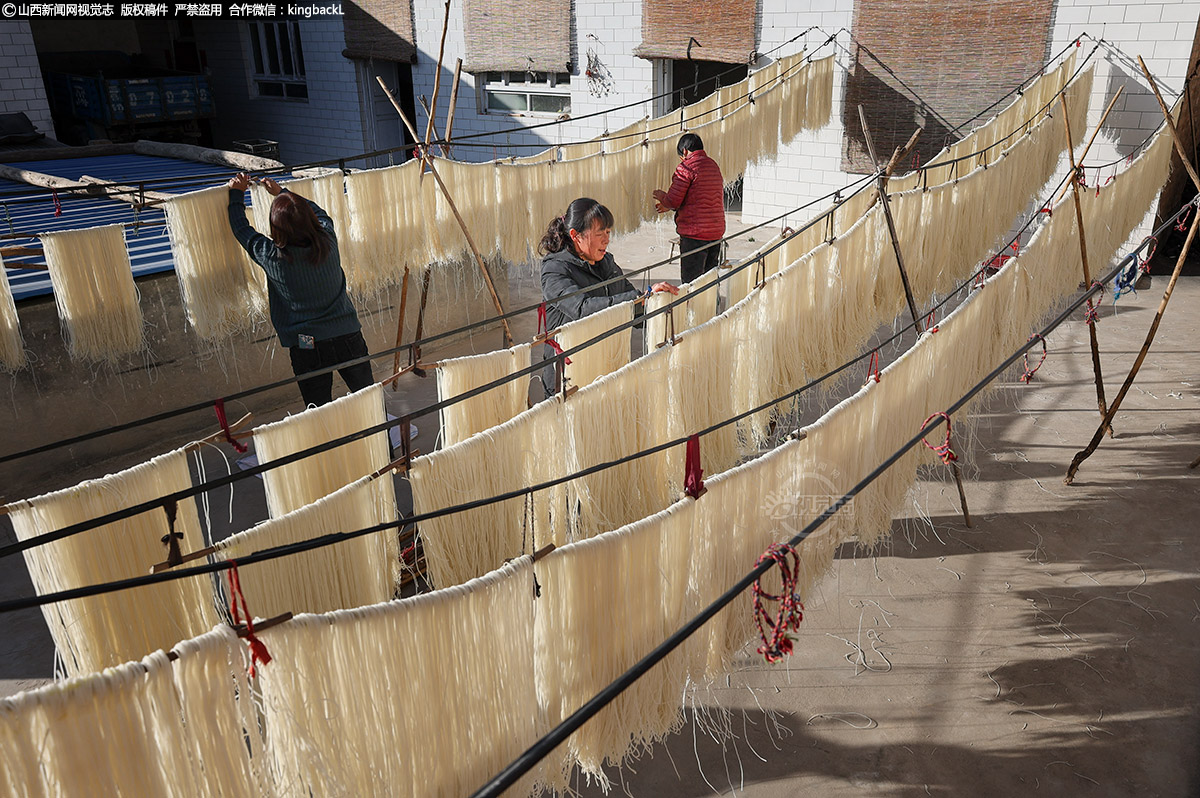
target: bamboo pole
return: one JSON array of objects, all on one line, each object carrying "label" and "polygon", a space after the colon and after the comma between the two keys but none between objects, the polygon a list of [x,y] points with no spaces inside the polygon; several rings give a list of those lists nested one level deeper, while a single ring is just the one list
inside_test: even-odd
[{"label": "bamboo pole", "polygon": [[453,77],[453,81],[445,136],[446,143],[443,147],[444,154],[448,157],[450,156],[450,141],[452,137],[452,133],[456,109],[458,93],[461,76],[462,62],[462,58],[457,58]]},{"label": "bamboo pole", "polygon": [[[425,97],[421,94],[419,101],[423,109],[428,114],[432,116],[432,109]],[[432,133],[435,138],[440,138],[440,135],[437,130],[436,125],[434,123]],[[442,143],[441,147],[444,157],[448,156],[448,150],[446,145]],[[426,140],[425,145],[427,150],[431,147],[430,140]]]},{"label": "bamboo pole", "polygon": [[[919,336],[922,330],[904,263],[901,249],[890,208],[887,192],[887,170],[879,172],[877,177],[878,199],[883,209],[910,311],[912,315],[915,329]],[[971,520],[961,476],[961,472],[956,462],[949,463],[958,490],[961,508],[965,523],[968,528],[972,527]],[[857,107],[871,163],[878,168],[878,164],[873,143],[862,106]],[[919,129],[910,139],[905,149],[910,149],[916,140]],[[893,161],[898,159],[899,149],[893,156]]]},{"label": "bamboo pole", "polygon": [[[884,179],[884,173],[880,171],[877,178],[878,196],[883,208],[888,228],[901,277],[907,301],[917,334],[921,333],[921,326],[904,263],[886,191],[886,183]],[[878,169],[878,164],[872,139],[870,135],[863,108],[859,104],[858,109],[860,120],[872,165]]]},{"label": "bamboo pole", "polygon": [[[1152,343],[1195,236],[1198,225],[1194,218],[1183,246],[1179,255],[1169,282],[1146,337],[1130,372],[1109,409],[1105,419],[1086,447],[1075,455],[1064,478],[1064,484],[1071,484],[1082,462],[1094,452],[1102,439],[1105,426],[1115,415],[1138,373]],[[1185,168],[1196,187],[1200,191],[1200,179],[1181,143],[1174,122],[1153,78],[1140,55],[1138,60],[1158,102],[1175,147]]]},{"label": "bamboo pole", "polygon": [[[481,271],[498,314],[503,317],[504,311],[488,269],[448,189],[438,173],[431,158],[426,154],[423,158],[447,201],[463,233]],[[415,139],[417,138],[415,129],[400,106],[398,102],[381,77],[377,75],[377,81],[400,116],[402,121]],[[506,318],[500,318],[507,347],[513,346],[513,338]]]},{"label": "bamboo pole", "polygon": [[[1124,89],[1124,85],[1118,87],[1118,88],[1092,133],[1084,149],[1080,155],[1078,161],[1081,164],[1087,156],[1094,141],[1104,125],[1117,100],[1122,94]],[[1056,205],[1065,195],[1070,186],[1064,185],[1056,198],[1050,207]]]},{"label": "bamboo pole", "polygon": [[435,72],[435,80],[430,107],[427,112],[428,116],[427,126],[424,140],[427,148],[433,132],[434,118],[440,86],[440,74],[443,61],[451,4],[452,0],[445,0],[445,10],[438,57]]},{"label": "bamboo pole", "polygon": [[[400,304],[398,318],[396,341],[395,345],[398,350],[401,345],[403,337],[403,328],[405,320],[408,289],[410,274],[409,266],[406,266],[403,273]],[[393,367],[393,375],[399,371],[400,352],[398,351],[394,354]],[[392,381],[392,391],[398,390],[399,380]]]},{"label": "bamboo pole", "polygon": [[[1079,193],[1078,178],[1079,170],[1074,157],[1071,132],[1065,95],[1060,93],[1059,96],[1063,119],[1067,153],[1070,167],[1070,181],[1074,203],[1085,290],[1091,287],[1091,274],[1087,251],[1084,221]],[[1104,390],[1096,327],[1095,323],[1089,321],[1088,326],[1093,369],[1099,413],[1105,421],[1107,434],[1112,438],[1111,420],[1107,418],[1107,407]],[[1089,320],[1095,311],[1090,296],[1087,301],[1088,316]]]}]

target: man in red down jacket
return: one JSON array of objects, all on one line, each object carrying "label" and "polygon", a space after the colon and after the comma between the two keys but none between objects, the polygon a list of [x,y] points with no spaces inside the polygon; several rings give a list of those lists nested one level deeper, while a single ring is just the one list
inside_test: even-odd
[{"label": "man in red down jacket", "polygon": [[690,282],[718,265],[721,244],[714,244],[706,249],[701,248],[724,237],[725,228],[723,176],[716,162],[707,156],[701,138],[693,133],[685,133],[676,145],[681,162],[675,171],[669,191],[655,190],[653,194],[658,212],[676,210],[676,225],[681,244],[681,281]]}]

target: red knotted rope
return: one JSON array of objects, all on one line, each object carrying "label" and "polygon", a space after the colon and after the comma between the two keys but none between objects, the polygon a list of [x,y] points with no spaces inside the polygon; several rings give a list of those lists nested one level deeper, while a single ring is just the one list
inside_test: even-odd
[{"label": "red knotted rope", "polygon": [[1154,236],[1147,236],[1142,242],[1144,245],[1148,240],[1151,244],[1147,249],[1144,257],[1139,260],[1139,267],[1142,272],[1148,272],[1150,267],[1150,262],[1154,256],[1157,246],[1157,238]]},{"label": "red knotted rope", "polygon": [[1027,350],[1023,355],[1025,369],[1024,373],[1020,378],[1020,382],[1029,383],[1032,379],[1034,375],[1045,361],[1047,356],[1047,350],[1045,340],[1040,334],[1033,334],[1029,340],[1038,340],[1041,342],[1042,352],[1040,359],[1036,365],[1031,369],[1029,365],[1028,354]]},{"label": "red knotted rope", "polygon": [[227,421],[223,397],[214,401],[214,407],[218,423],[224,433],[226,441],[231,444],[238,453],[243,454],[248,451],[248,447],[237,440],[233,436]]},{"label": "red knotted rope", "polygon": [[[757,650],[770,663],[774,663],[793,652],[793,641],[787,634],[788,630],[797,631],[803,618],[803,605],[796,591],[800,568],[799,556],[793,547],[783,543],[774,543],[756,560],[756,567],[769,559],[777,562],[782,580],[782,592],[777,596],[763,589],[761,576],[752,586],[755,619],[763,644]],[[762,605],[764,600],[778,602],[779,606],[773,619]]]},{"label": "red knotted rope", "polygon": [[[1087,301],[1087,308],[1084,315],[1084,320],[1087,325],[1094,325],[1099,320],[1098,311],[1098,305],[1093,306],[1093,301],[1090,297]],[[1101,296],[1104,292],[1104,284],[1097,281],[1093,280],[1091,284],[1091,288],[1098,288]]]},{"label": "red knotted rope", "polygon": [[868,373],[864,386],[873,380],[877,383],[880,382],[879,355],[879,349],[872,351],[868,369]]},{"label": "red knotted rope", "polygon": [[946,433],[945,440],[942,444],[935,446],[930,444],[923,437],[922,441],[926,448],[934,452],[942,460],[943,464],[948,465],[958,459],[951,447],[951,420],[948,414],[940,411],[929,416],[921,425],[922,429],[935,419],[940,417],[945,419],[946,423]]},{"label": "red knotted rope", "polygon": [[938,332],[939,328],[938,326],[934,324],[935,316],[935,311],[931,311],[925,319],[925,332],[930,333],[934,333]]},{"label": "red knotted rope", "polygon": [[241,615],[245,615],[246,631],[246,638],[251,655],[251,661],[248,674],[252,679],[256,673],[256,663],[269,664],[272,658],[264,643],[254,633],[254,627],[252,617],[240,586],[240,581],[236,561],[229,560],[231,567],[227,573],[230,589],[230,600],[233,621],[235,625],[241,623]]},{"label": "red knotted rope", "polygon": [[547,312],[546,303],[543,302],[538,306],[537,313],[538,324],[536,334],[537,336],[549,331],[547,329]]},{"label": "red knotted rope", "polygon": [[[548,334],[546,305],[544,301],[538,308],[538,322],[537,335],[543,335]],[[563,350],[559,344],[552,338],[546,336],[543,342],[558,354],[562,354]],[[563,362],[566,366],[571,364],[570,358],[564,358]]]},{"label": "red knotted rope", "polygon": [[1185,211],[1176,224],[1175,229],[1180,232],[1186,232],[1190,215],[1194,206],[1189,204]]},{"label": "red knotted rope", "polygon": [[699,434],[690,437],[687,441],[685,448],[685,468],[684,493],[697,500],[706,490],[703,483],[703,471],[701,465]]},{"label": "red knotted rope", "polygon": [[52,189],[52,199],[55,211],[54,213],[55,217],[62,217],[62,209],[58,193],[56,189]]}]

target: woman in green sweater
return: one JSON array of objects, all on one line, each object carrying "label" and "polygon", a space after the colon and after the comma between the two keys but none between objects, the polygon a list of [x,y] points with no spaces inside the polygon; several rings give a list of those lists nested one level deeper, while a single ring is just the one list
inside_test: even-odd
[{"label": "woman in green sweater", "polygon": [[[250,177],[242,172],[229,181],[229,219],[235,238],[267,275],[270,318],[282,345],[289,348],[293,371],[297,376],[367,356],[368,352],[357,313],[348,296],[332,220],[318,205],[282,188],[269,177],[260,182],[274,198],[270,213],[270,238],[256,232],[245,217],[244,194],[250,183]],[[299,381],[298,386],[306,405],[322,405],[332,400],[332,372]],[[369,360],[337,369],[350,391],[357,391],[373,382]]]}]

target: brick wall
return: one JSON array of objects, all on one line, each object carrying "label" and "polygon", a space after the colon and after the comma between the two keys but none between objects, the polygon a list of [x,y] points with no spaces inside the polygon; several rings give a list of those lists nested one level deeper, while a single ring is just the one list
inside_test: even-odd
[{"label": "brick wall", "polygon": [[39,131],[50,137],[55,137],[47,96],[37,59],[33,36],[28,21],[0,21],[0,113],[12,113],[23,112]]},{"label": "brick wall", "polygon": [[[1200,16],[1200,1],[1114,3],[1101,0],[1056,0],[1051,21],[1047,56],[1056,53],[1084,32],[1109,41],[1131,56],[1141,55],[1166,90],[1180,91]],[[842,170],[841,151],[844,129],[838,111],[845,99],[848,56],[839,49],[834,84],[834,118],[824,130],[801,134],[794,143],[781,149],[777,161],[748,169],[744,192],[743,219],[748,222],[761,221],[797,207],[858,177]],[[1145,88],[1135,61],[1102,48],[1094,59],[1097,67],[1088,125],[1093,128],[1119,85],[1126,89],[1087,160],[1089,164],[1103,163],[1129,154],[1158,124],[1162,118],[1152,94]],[[809,25],[820,25],[827,31],[851,27],[854,3],[847,0],[824,0],[799,13],[788,8],[787,0],[763,0],[760,49],[765,50],[781,43]],[[811,47],[820,44],[828,34],[812,33],[805,38]],[[788,220],[792,223],[812,215],[806,211]],[[1146,233],[1146,223],[1134,235],[1139,238]],[[1081,52],[1086,53],[1093,43],[1085,40]],[[1002,16],[994,24],[1005,25],[1008,21]]]},{"label": "brick wall", "polygon": [[256,96],[251,79],[252,69],[249,65],[245,23],[222,20],[195,23],[197,46],[207,54],[217,112],[214,122],[215,146],[228,148],[234,139],[263,138],[279,141],[281,160],[290,164],[305,163],[361,153],[365,150],[358,86],[353,62],[340,54],[345,47],[341,17],[327,17],[299,21],[309,95],[307,102]]}]

